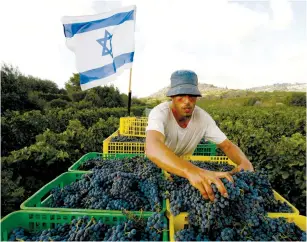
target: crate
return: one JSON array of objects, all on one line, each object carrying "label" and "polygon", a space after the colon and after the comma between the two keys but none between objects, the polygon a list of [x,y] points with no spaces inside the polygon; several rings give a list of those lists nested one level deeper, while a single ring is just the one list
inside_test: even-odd
[{"label": "crate", "polygon": [[[112,142],[112,138],[120,135],[120,130],[118,130],[112,134],[107,138],[103,141],[103,153],[106,154],[114,153],[121,154],[144,154],[146,145],[144,141],[144,143],[138,142]],[[216,154],[216,144],[212,143],[207,143],[209,144],[198,144],[196,148],[193,153],[193,156],[215,156]]]},{"label": "crate", "polygon": [[146,117],[121,117],[120,120],[120,134],[122,135],[129,136],[144,137],[146,136],[145,132],[148,122],[148,118]]},{"label": "crate", "polygon": [[80,171],[88,173],[91,173],[91,171],[79,170],[80,166],[87,161],[95,158],[99,158],[103,160],[106,159],[122,159],[137,156],[144,156],[141,154],[106,154],[95,152],[90,152],[92,153],[88,153],[83,156],[76,162],[71,166],[69,167],[68,171],[71,172],[76,171]]},{"label": "crate", "polygon": [[[118,214],[122,212],[119,210],[110,210],[90,209],[68,208],[54,208],[49,206],[52,200],[51,190],[56,187],[64,188],[64,186],[81,179],[83,174],[89,174],[86,172],[76,171],[74,172],[67,172],[62,174],[44,186],[29,198],[21,204],[20,208],[24,210],[47,211],[73,212],[97,213],[111,213]],[[139,215],[142,214],[151,214],[154,212],[148,211],[133,211],[134,213]],[[163,198],[162,205],[162,210],[159,212],[165,212],[166,208],[166,202]]]},{"label": "crate", "polygon": [[[170,216],[169,219],[169,237],[170,241],[175,241],[174,238],[175,233],[180,230],[184,229],[185,225],[189,223],[188,222],[187,214],[181,214],[177,216]],[[306,231],[307,219],[307,217],[301,215],[297,215],[295,216],[286,218],[288,222],[294,222],[298,227],[304,231]]]},{"label": "crate", "polygon": [[145,143],[135,142],[111,142],[112,138],[118,136],[120,131],[118,130],[115,132],[103,141],[103,153],[106,154],[114,153],[121,154],[144,154],[145,152]]},{"label": "crate", "polygon": [[[1,221],[1,241],[8,241],[10,232],[17,227],[21,227],[28,230],[32,232],[37,232],[44,229],[53,228],[58,224],[70,223],[74,219],[86,215],[90,217],[93,217],[97,220],[102,220],[105,224],[112,225],[116,225],[121,222],[126,220],[125,215],[121,214],[113,214],[109,213],[101,214],[94,213],[76,212],[63,212],[41,211],[30,211],[20,210],[15,212],[11,213],[4,217]],[[163,231],[163,241],[168,241],[168,231]],[[143,218],[147,218],[151,215],[142,215]],[[168,223],[167,219],[164,216],[164,222]]]},{"label": "crate", "polygon": [[196,148],[193,153],[193,156],[216,156],[216,146],[217,148],[216,144],[209,142],[211,143],[205,144],[198,144]]},{"label": "crate", "polygon": [[[184,159],[194,161],[203,161],[216,162],[220,163],[222,162],[226,162],[230,165],[236,166],[237,165],[226,156],[185,156]],[[277,217],[292,217],[296,215],[299,215],[299,210],[288,201],[284,198],[278,193],[274,190],[273,189],[275,199],[280,201],[285,202],[291,207],[293,212],[291,213],[282,213],[270,212],[269,211],[268,216],[272,218]],[[171,216],[170,207],[170,202],[168,198],[166,201],[166,214],[168,218]],[[164,172],[165,177],[169,177],[169,173],[165,171]],[[186,214],[182,216],[187,216],[187,214],[188,213],[182,213],[182,214]],[[178,215],[179,217],[181,214]]]}]

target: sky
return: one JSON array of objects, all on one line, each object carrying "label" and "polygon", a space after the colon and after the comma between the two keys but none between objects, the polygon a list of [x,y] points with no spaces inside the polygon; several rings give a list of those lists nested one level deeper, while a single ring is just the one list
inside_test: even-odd
[{"label": "sky", "polygon": [[[66,47],[61,20],[62,16],[74,16],[95,14],[130,5],[137,5],[136,20],[135,45],[135,53],[132,71],[132,95],[138,97],[145,97],[169,85],[172,72],[179,69],[189,69],[196,72],[200,83],[212,84],[219,87],[242,89],[278,83],[306,83],[307,50],[306,21],[306,12],[307,4],[305,0],[297,1],[276,0],[262,1],[191,0],[187,1],[175,0],[133,0],[111,1],[71,0],[56,1],[52,0],[5,0],[0,2],[0,25],[1,29],[0,46],[0,63],[11,64],[16,67],[24,74],[54,81],[61,89],[73,74],[77,72],[74,53]],[[122,93],[128,93],[129,75],[131,71],[127,70],[113,83]]]}]

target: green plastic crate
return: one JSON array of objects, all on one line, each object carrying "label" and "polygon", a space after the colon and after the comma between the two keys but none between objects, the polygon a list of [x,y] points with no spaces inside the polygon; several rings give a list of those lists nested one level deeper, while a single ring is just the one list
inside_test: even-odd
[{"label": "green plastic crate", "polygon": [[216,144],[210,142],[206,144],[198,144],[196,148],[193,153],[193,156],[216,156],[216,146],[217,148]]},{"label": "green plastic crate", "polygon": [[[56,187],[64,188],[64,186],[81,179],[82,175],[89,173],[78,171],[80,172],[67,172],[62,174],[44,186],[29,198],[21,204],[20,208],[24,210],[48,211],[74,212],[100,213],[112,213],[119,214],[122,212],[119,210],[109,210],[89,209],[67,208],[54,208],[50,206],[52,199],[51,190]],[[154,213],[150,211],[132,211],[136,214],[145,214],[150,215]],[[166,200],[163,199],[162,204],[162,208],[161,213],[166,211]]]},{"label": "green plastic crate", "polygon": [[[93,217],[98,220],[101,219],[105,223],[111,225],[115,225],[127,219],[124,214],[114,214],[110,213],[100,214],[96,213],[74,212],[64,212],[42,211],[31,211],[21,210],[9,214],[1,220],[1,241],[6,241],[9,239],[9,235],[12,230],[17,227],[21,227],[28,230],[32,232],[37,232],[44,229],[53,228],[58,224],[70,223],[74,219],[80,216],[86,216]],[[163,241],[168,241],[168,231],[163,231]],[[147,219],[150,215],[143,214],[142,217]],[[168,224],[168,220],[164,217],[164,221]]]},{"label": "green plastic crate", "polygon": [[[83,170],[79,170],[79,167],[84,163],[87,161],[95,158],[99,158],[103,160],[106,159],[120,159],[137,156],[141,156],[143,157],[146,155],[142,154],[111,154],[113,153],[108,154],[104,154],[96,152],[90,152],[92,153],[88,153],[83,156],[76,162],[71,166],[68,169],[68,171],[81,171]],[[85,172],[92,172],[90,171],[84,171]]]}]

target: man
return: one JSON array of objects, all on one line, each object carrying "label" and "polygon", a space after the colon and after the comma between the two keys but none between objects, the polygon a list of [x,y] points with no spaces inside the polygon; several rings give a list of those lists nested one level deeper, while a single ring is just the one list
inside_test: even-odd
[{"label": "man", "polygon": [[171,97],[172,101],[162,103],[153,108],[148,117],[148,125],[146,129],[146,155],[159,167],[169,172],[188,179],[192,186],[198,189],[205,199],[214,200],[214,194],[210,184],[214,183],[222,195],[228,196],[226,189],[220,178],[227,178],[229,181],[234,182],[229,172],[215,172],[202,169],[194,165],[190,162],[179,157],[188,154],[192,154],[200,140],[204,138],[213,142],[234,162],[239,165],[233,172],[243,169],[253,171],[253,167],[251,163],[240,149],[229,140],[226,136],[217,126],[215,122],[209,114],[202,109],[196,106],[197,97],[201,96],[198,86],[198,79],[195,72],[187,70],[177,70],[171,76],[171,87],[166,96]]}]

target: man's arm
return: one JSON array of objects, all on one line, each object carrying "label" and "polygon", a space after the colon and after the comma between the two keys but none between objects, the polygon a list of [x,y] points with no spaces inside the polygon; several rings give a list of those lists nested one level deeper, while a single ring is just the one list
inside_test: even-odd
[{"label": "man's arm", "polygon": [[247,158],[240,148],[231,142],[231,141],[227,139],[221,143],[217,145],[225,154],[227,157],[235,163],[239,165],[238,166],[236,170],[238,171],[242,169],[247,170],[254,171],[253,165],[251,163]]},{"label": "man's arm", "polygon": [[193,164],[177,156],[164,144],[164,136],[160,132],[153,130],[148,130],[146,136],[146,154],[150,160],[152,160],[156,165],[165,170],[182,177],[187,178],[187,171],[196,168]]},{"label": "man's arm", "polygon": [[205,199],[209,198],[214,201],[214,194],[210,184],[214,183],[222,195],[227,196],[227,191],[222,182],[219,178],[226,177],[229,181],[233,182],[233,180],[229,173],[225,172],[214,172],[202,169],[183,159],[175,155],[164,143],[164,138],[163,134],[157,131],[153,130],[148,130],[146,136],[146,153],[147,157],[151,160],[158,166],[164,170],[182,177],[187,178],[192,185],[199,190]]}]

